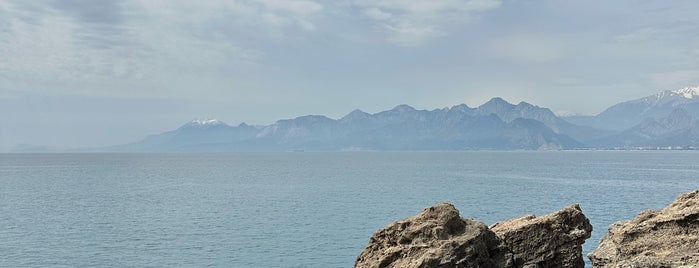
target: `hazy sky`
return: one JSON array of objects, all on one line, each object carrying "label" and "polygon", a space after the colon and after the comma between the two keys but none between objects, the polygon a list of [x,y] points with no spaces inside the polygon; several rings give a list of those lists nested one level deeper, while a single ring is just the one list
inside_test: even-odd
[{"label": "hazy sky", "polygon": [[595,114],[617,102],[646,96],[661,90],[699,84],[699,1],[638,1],[412,0],[229,0],[183,1],[165,0],[130,0],[108,1],[78,0],[0,0],[0,150],[22,143],[63,147],[109,145],[135,141],[146,135],[173,129],[194,118],[217,118],[229,123],[269,124],[276,120],[308,114],[323,114],[336,119],[356,108],[373,113],[404,103],[420,109],[433,109],[464,103],[474,107],[497,95],[511,102],[525,101],[560,112]]}]

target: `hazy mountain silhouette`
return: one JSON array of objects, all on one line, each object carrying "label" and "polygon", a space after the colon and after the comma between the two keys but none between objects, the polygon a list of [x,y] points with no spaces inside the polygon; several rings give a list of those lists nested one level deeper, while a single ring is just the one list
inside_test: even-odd
[{"label": "hazy mountain silhouette", "polygon": [[637,125],[614,135],[590,142],[590,146],[601,147],[699,147],[699,118],[693,116],[683,109],[674,109],[667,117],[656,119],[649,117]]},{"label": "hazy mountain silhouette", "polygon": [[[494,99],[478,108],[471,108],[464,104],[448,108],[432,110],[417,110],[407,105],[400,105],[390,110],[372,114],[356,110],[337,120],[318,115],[303,116],[292,119],[280,120],[268,126],[251,126],[243,124],[235,127],[227,125],[217,120],[195,120],[175,130],[148,137],[141,141],[128,145],[110,147],[109,150],[126,151],[279,151],[300,150],[323,151],[356,150],[463,150],[486,149],[511,150],[516,149],[534,150],[539,149],[564,149],[583,148],[583,144],[559,131],[551,129],[550,125],[562,129],[561,125],[568,127],[573,125],[555,117],[548,109],[540,108],[528,104],[512,105],[501,99]],[[501,108],[490,107],[496,101]],[[534,118],[546,118],[545,123]]]},{"label": "hazy mountain silhouette", "polygon": [[695,116],[699,116],[699,87],[686,87],[675,90],[668,90],[646,97],[634,100],[623,102],[610,107],[601,113],[595,116],[576,116],[566,117],[565,119],[575,124],[589,126],[594,128],[621,131],[633,127],[642,122],[647,118],[658,119],[668,116],[673,110],[680,108]]},{"label": "hazy mountain silhouette", "polygon": [[218,120],[194,120],[174,130],[147,137],[139,142],[100,149],[110,151],[293,151],[298,150],[321,151],[372,150],[535,150],[644,147],[699,147],[699,87],[688,87],[678,90],[666,91],[644,98],[620,103],[609,108],[596,116],[559,118],[549,109],[523,102],[512,104],[501,98],[494,98],[475,108],[462,104],[447,108],[431,110],[419,110],[407,105],[398,105],[392,109],[372,114],[357,109],[339,119],[333,119],[320,115],[310,115],[281,120],[267,126],[251,126],[244,123],[237,126],[230,126]]}]

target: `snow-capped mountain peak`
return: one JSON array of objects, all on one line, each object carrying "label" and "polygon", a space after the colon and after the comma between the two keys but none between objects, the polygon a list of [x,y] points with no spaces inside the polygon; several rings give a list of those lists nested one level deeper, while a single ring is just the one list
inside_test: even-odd
[{"label": "snow-capped mountain peak", "polygon": [[698,97],[699,97],[699,86],[695,86],[697,87],[686,87],[679,89],[670,91],[672,92],[672,93],[683,96],[684,98],[691,99]]},{"label": "snow-capped mountain peak", "polygon": [[223,127],[228,126],[227,124],[219,120],[215,119],[195,119],[180,127],[180,129],[207,129],[215,127]]},{"label": "snow-capped mountain peak", "polygon": [[196,120],[193,120],[188,124],[193,125],[200,125],[204,126],[205,125],[209,126],[216,125],[221,125],[226,124],[221,121],[216,119],[194,119]]},{"label": "snow-capped mountain peak", "polygon": [[640,99],[628,102],[633,103],[644,103],[649,104],[654,106],[659,105],[668,105],[672,106],[677,104],[699,102],[699,86],[691,86],[673,90],[666,90],[650,96]]}]

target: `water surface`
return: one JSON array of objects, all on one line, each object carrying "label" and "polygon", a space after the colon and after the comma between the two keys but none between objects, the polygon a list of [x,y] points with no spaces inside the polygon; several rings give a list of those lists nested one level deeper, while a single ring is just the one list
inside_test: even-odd
[{"label": "water surface", "polygon": [[531,213],[539,216],[578,202],[596,229],[584,246],[585,253],[591,251],[612,222],[631,218],[644,209],[664,207],[679,194],[699,188],[699,151],[579,152],[394,152],[308,153],[142,154],[0,154],[0,267],[351,267],[373,232],[393,221],[419,213],[425,207],[444,201],[454,203],[464,217],[480,219],[488,224]]}]

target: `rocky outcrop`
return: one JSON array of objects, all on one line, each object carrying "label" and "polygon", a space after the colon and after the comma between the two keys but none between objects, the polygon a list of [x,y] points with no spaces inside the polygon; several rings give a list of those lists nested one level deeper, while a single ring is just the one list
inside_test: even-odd
[{"label": "rocky outcrop", "polygon": [[599,247],[588,255],[594,267],[605,268],[612,267],[616,268],[627,267],[699,267],[699,191],[694,191],[679,196],[674,202],[667,207],[659,211],[645,211],[641,213],[634,219],[630,221],[613,223],[609,229],[609,233],[601,239]]},{"label": "rocky outcrop", "polygon": [[592,226],[577,204],[574,204],[554,213],[538,217],[530,215],[504,222],[494,224],[491,228],[506,245],[514,255],[515,267],[585,267],[582,252],[582,245],[586,239],[590,237],[592,230]]},{"label": "rocky outcrop", "polygon": [[355,267],[494,267],[583,267],[581,245],[590,235],[592,226],[576,204],[554,213],[540,217],[528,216],[496,224],[491,229],[481,222],[461,218],[457,209],[452,204],[442,203],[429,208],[417,215],[391,224],[375,233],[371,238],[368,245],[356,260]]},{"label": "rocky outcrop", "polygon": [[452,204],[442,203],[429,208],[417,215],[391,224],[385,228],[378,231],[371,237],[368,245],[356,260],[355,267],[472,267],[512,267],[512,256],[495,234],[483,223],[468,219],[463,219],[459,216],[459,212]]}]

